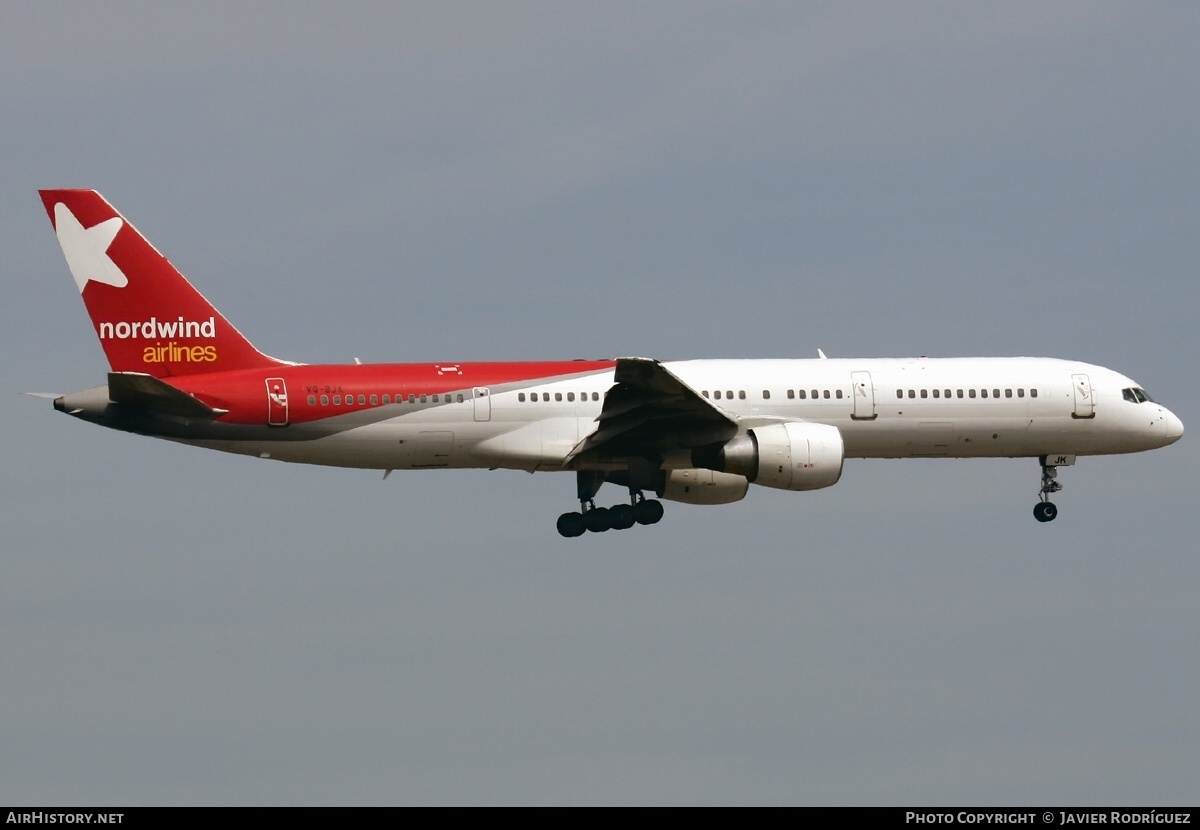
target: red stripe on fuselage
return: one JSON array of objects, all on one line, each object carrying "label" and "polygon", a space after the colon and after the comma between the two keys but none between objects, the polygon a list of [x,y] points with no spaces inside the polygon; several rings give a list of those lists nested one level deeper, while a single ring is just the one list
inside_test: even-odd
[{"label": "red stripe on fuselage", "polygon": [[[286,384],[289,401],[289,421],[293,423],[309,422],[381,406],[369,404],[372,394],[381,402],[383,396],[429,396],[470,390],[474,388],[540,384],[568,378],[614,370],[614,360],[594,361],[574,360],[549,362],[427,363],[417,364],[336,364],[280,366],[265,370],[260,369],[169,378],[168,382],[212,407],[229,411],[219,422],[240,424],[265,424],[268,418],[268,402],[264,383],[267,378],[282,378]],[[343,403],[337,406],[319,404],[320,395],[341,396]],[[307,404],[308,395],[317,396],[318,404],[312,407]],[[348,395],[354,398],[354,404],[344,403]],[[367,403],[357,403],[361,394]]]}]

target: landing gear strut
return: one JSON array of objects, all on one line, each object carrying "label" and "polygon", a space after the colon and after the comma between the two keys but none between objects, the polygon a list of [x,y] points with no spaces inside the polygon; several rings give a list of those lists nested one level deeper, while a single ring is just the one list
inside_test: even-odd
[{"label": "landing gear strut", "polygon": [[660,501],[646,499],[641,490],[631,485],[629,489],[630,505],[619,504],[609,508],[597,507],[594,500],[596,494],[605,479],[603,472],[589,471],[578,471],[577,476],[577,495],[581,505],[580,511],[561,514],[557,521],[557,529],[560,535],[569,538],[578,537],[589,531],[599,533],[612,529],[621,530],[630,528],[635,524],[649,525],[660,521],[665,511]]},{"label": "landing gear strut", "polygon": [[1040,501],[1034,507],[1034,516],[1037,521],[1043,523],[1053,521],[1058,513],[1057,507],[1049,500],[1049,495],[1063,490],[1063,485],[1056,480],[1057,472],[1057,466],[1047,465],[1045,455],[1040,460],[1042,469],[1041,488],[1039,492]]}]

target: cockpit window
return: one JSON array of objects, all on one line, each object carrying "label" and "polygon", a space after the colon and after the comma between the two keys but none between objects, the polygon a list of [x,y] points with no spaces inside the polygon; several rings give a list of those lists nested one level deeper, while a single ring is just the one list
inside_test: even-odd
[{"label": "cockpit window", "polygon": [[1153,402],[1152,399],[1144,389],[1138,388],[1127,388],[1122,390],[1124,400],[1135,403],[1149,402]]}]

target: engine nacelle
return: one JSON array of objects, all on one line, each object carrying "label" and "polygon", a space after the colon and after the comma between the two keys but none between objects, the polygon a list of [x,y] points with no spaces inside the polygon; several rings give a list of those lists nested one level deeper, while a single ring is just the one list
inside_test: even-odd
[{"label": "engine nacelle", "polygon": [[744,476],[705,469],[675,469],[664,471],[664,478],[657,492],[659,497],[668,500],[697,505],[711,505],[732,503],[743,499],[747,493],[749,482]]},{"label": "engine nacelle", "polygon": [[743,477],[750,482],[764,486],[790,490],[812,490],[831,486],[839,480],[844,460],[844,444],[838,428],[832,426],[808,422],[786,422],[752,429],[724,444],[700,448],[693,451],[692,461],[699,467]]}]

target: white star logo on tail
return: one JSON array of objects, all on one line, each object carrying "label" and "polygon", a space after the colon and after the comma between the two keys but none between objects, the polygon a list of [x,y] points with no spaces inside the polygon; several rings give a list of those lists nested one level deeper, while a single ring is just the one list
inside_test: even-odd
[{"label": "white star logo on tail", "polygon": [[58,202],[54,208],[56,234],[73,277],[82,293],[88,281],[94,281],[121,288],[128,284],[128,279],[107,254],[108,249],[124,222],[120,217],[114,217],[85,229],[64,203]]}]

